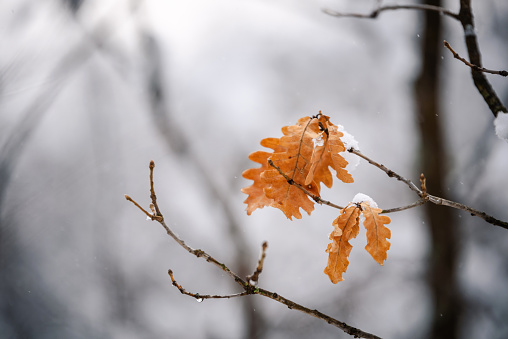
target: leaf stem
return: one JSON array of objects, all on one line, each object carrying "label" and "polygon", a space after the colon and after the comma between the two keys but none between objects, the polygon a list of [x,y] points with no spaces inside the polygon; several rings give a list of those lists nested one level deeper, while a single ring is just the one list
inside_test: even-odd
[{"label": "leaf stem", "polygon": [[313,199],[316,203],[327,205],[334,208],[339,209],[343,209],[343,207],[335,204],[329,201],[325,200],[318,196],[310,192],[305,188],[301,185],[290,178],[276,165],[275,165],[271,159],[268,159],[268,164],[276,169],[279,173],[281,175],[285,178],[289,185],[293,185],[301,190],[307,195]]}]

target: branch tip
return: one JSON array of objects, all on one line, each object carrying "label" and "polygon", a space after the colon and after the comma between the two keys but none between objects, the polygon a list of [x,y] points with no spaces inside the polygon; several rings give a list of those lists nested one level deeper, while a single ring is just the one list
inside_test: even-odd
[{"label": "branch tip", "polygon": [[480,72],[498,75],[500,75],[504,77],[508,76],[508,71],[504,70],[499,71],[487,69],[478,65],[472,63],[468,61],[457,53],[445,39],[443,43],[446,48],[451,52],[454,58],[459,60],[472,69],[472,70]]},{"label": "branch tip", "polygon": [[421,185],[422,197],[424,199],[428,198],[427,197],[426,179],[423,173],[421,173],[420,178]]},{"label": "branch tip", "polygon": [[256,286],[258,282],[259,278],[259,276],[263,270],[264,260],[266,256],[266,252],[268,245],[267,241],[263,241],[262,248],[260,258],[259,258],[257,267],[253,274],[246,277],[248,284],[252,286]]}]

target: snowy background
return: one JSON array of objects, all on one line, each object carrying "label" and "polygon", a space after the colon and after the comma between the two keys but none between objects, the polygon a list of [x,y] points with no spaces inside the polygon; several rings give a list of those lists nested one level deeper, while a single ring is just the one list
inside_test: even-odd
[{"label": "snowy background", "polygon": [[[338,19],[322,13],[321,8],[368,13],[375,1],[201,0],[176,1],[50,0],[4,0],[0,2],[0,232],[0,338],[286,338],[350,338],[340,330],[260,296],[198,302],[174,289],[166,270],[173,269],[177,281],[188,291],[204,294],[238,293],[238,287],[218,269],[184,252],[157,223],[145,221],[144,214],[123,198],[126,193],[146,207],[149,202],[148,163],[155,160],[155,181],[159,204],[169,226],[192,247],[203,249],[236,272],[253,272],[263,240],[269,244],[260,286],[373,334],[388,338],[426,338],[431,317],[425,272],[428,255],[428,235],[422,210],[414,209],[390,215],[391,245],[385,265],[381,268],[365,250],[364,230],[354,242],[345,281],[334,286],[322,272],[327,262],[326,246],[337,211],[317,204],[312,216],[289,222],[279,210],[264,208],[247,217],[241,188],[252,184],[241,176],[243,170],[257,165],[248,160],[248,153],[262,149],[258,142],[265,137],[281,137],[280,128],[321,110],[357,138],[363,153],[418,183],[418,146],[412,84],[419,67],[419,13],[404,11],[384,13],[376,20]],[[451,159],[447,181],[452,198],[508,221],[508,144],[496,138],[490,112],[472,83],[469,70],[443,49],[443,118]],[[463,338],[502,338],[507,336],[508,232],[456,210],[461,220],[461,291],[466,301]],[[353,173],[355,184],[335,183],[333,189],[321,191],[323,198],[345,206],[359,191],[369,195],[384,209],[410,204],[418,198],[404,185],[363,161]],[[508,4],[500,0],[473,3],[485,67],[507,69]],[[460,24],[446,19],[446,38],[462,56],[466,56]],[[491,81],[506,105],[508,98],[507,79],[491,76]],[[457,1],[448,1],[450,9],[457,10]],[[254,336],[245,332],[256,323]]]}]

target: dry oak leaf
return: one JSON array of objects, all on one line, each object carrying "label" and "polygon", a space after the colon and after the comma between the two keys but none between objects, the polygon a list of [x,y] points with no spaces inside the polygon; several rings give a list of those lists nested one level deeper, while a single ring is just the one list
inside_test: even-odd
[{"label": "dry oak leaf", "polygon": [[286,126],[282,128],[284,136],[279,139],[271,138],[263,139],[261,144],[274,150],[273,154],[260,151],[252,153],[248,158],[261,164],[261,168],[245,170],[243,174],[244,178],[254,180],[254,184],[241,190],[250,196],[244,202],[248,204],[247,213],[251,214],[255,209],[270,206],[278,208],[291,220],[293,216],[299,219],[301,218],[300,207],[310,215],[314,208],[314,201],[309,198],[306,193],[296,186],[291,184],[280,174],[278,169],[271,167],[268,163],[268,158],[294,183],[301,185],[312,195],[319,197],[321,181],[328,187],[332,186],[333,177],[329,169],[330,166],[336,170],[338,178],[345,182],[353,182],[351,175],[344,169],[347,163],[339,153],[346,150],[340,138],[343,134],[329,121],[329,117],[319,114],[317,116],[301,118],[296,125]]},{"label": "dry oak leaf", "polygon": [[[300,119],[296,125],[286,126],[282,128],[284,136],[280,138],[279,145],[285,148],[283,151],[274,151],[274,153],[270,158],[277,167],[289,178],[294,182],[302,186],[313,195],[319,196],[320,189],[318,184],[313,181],[305,185],[305,179],[310,168],[309,163],[312,153],[314,144],[312,139],[318,136],[315,130],[319,130],[317,119],[306,117]],[[274,201],[278,208],[291,220],[293,216],[298,219],[303,218],[299,210],[301,208],[309,214],[314,210],[314,201],[309,198],[306,193],[294,185],[290,184],[275,168],[271,168],[264,171],[260,176],[269,186],[264,189],[265,196]]]},{"label": "dry oak leaf", "polygon": [[349,264],[348,257],[352,249],[352,245],[348,242],[359,234],[359,217],[361,209],[355,204],[351,204],[341,210],[340,215],[333,222],[334,229],[329,237],[332,241],[327,247],[326,251],[329,255],[327,265],[323,272],[328,275],[331,281],[335,284],[343,280],[342,274],[345,272]]},{"label": "dry oak leaf", "polygon": [[[263,190],[270,185],[260,178],[261,173],[270,168],[269,167],[267,160],[272,154],[272,153],[261,151],[257,151],[249,154],[249,159],[262,165],[261,167],[248,169],[243,172],[242,176],[247,179],[253,180],[254,182],[251,186],[242,188],[242,192],[249,195],[248,196],[244,203],[248,204],[247,209],[247,214],[249,215],[258,208],[262,208],[266,206],[278,207],[274,203],[272,199],[266,197]],[[266,138],[261,141],[261,145],[265,147],[270,148],[273,150],[280,150],[279,142],[279,138]]]},{"label": "dry oak leaf", "polygon": [[378,215],[382,210],[378,208],[371,207],[368,202],[362,202],[361,205],[362,209],[362,213],[365,218],[363,222],[366,229],[367,244],[365,248],[371,255],[375,261],[382,265],[383,265],[387,257],[387,252],[391,245],[388,240],[391,236],[391,232],[385,225],[391,223],[390,217]]},{"label": "dry oak leaf", "polygon": [[318,183],[322,182],[330,189],[332,185],[332,175],[329,169],[330,166],[336,171],[336,175],[338,179],[346,183],[350,183],[354,182],[353,178],[349,172],[345,169],[348,163],[339,153],[346,151],[343,143],[340,139],[343,135],[334,124],[330,122],[328,117],[323,115],[319,118],[318,125],[324,130],[319,133],[318,137],[313,139],[314,147],[310,162],[311,167],[307,176],[305,183],[310,183],[313,179]]}]

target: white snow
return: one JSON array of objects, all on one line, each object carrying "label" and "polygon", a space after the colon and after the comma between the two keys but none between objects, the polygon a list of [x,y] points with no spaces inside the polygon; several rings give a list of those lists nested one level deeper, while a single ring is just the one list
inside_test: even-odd
[{"label": "white snow", "polygon": [[338,125],[337,128],[338,131],[343,133],[343,137],[340,138],[342,142],[343,142],[346,149],[347,150],[351,148],[353,148],[360,151],[358,143],[353,136],[346,131],[342,125]]},{"label": "white snow", "polygon": [[508,113],[498,112],[496,119],[494,121],[495,130],[496,134],[499,138],[504,140],[508,142]]},{"label": "white snow", "polygon": [[378,206],[376,202],[369,196],[365,194],[361,193],[357,193],[359,194],[356,194],[351,202],[356,204],[360,204],[363,202],[368,202],[371,207],[374,208],[378,208]]},{"label": "white snow", "polygon": [[314,144],[314,148],[319,147],[324,145],[324,139],[322,138],[322,134],[320,134],[317,138],[313,138],[312,140]]},{"label": "white snow", "polygon": [[346,151],[352,148],[356,150],[360,150],[358,143],[353,136],[346,131],[342,125],[337,125],[337,130],[344,134],[341,138],[340,138],[344,145],[346,150],[341,154],[348,163],[346,169],[350,174],[359,165],[360,161],[359,157]]}]

